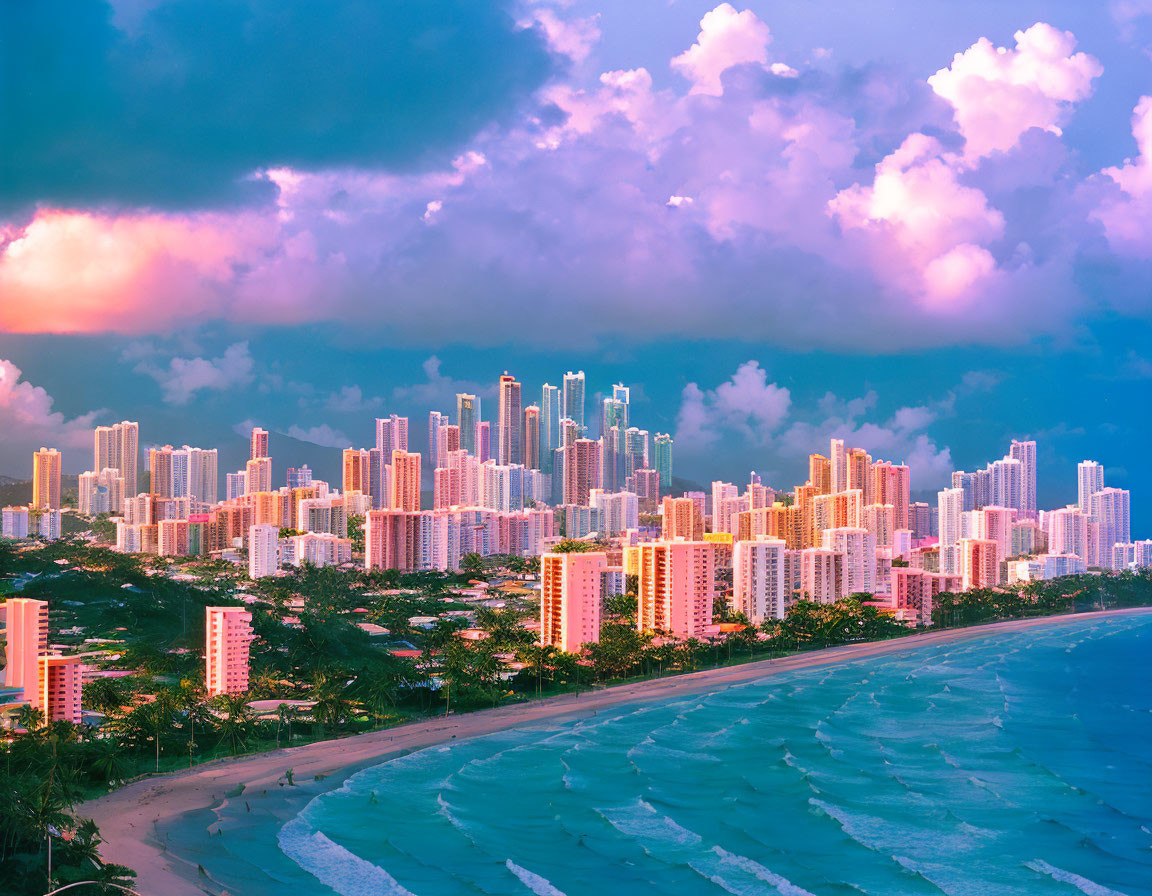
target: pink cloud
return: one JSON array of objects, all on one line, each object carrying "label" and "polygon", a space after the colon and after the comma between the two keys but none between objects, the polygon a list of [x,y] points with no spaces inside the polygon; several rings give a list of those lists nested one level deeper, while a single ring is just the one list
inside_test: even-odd
[{"label": "pink cloud", "polygon": [[[721,74],[732,66],[745,63],[767,64],[767,47],[771,40],[770,29],[750,10],[738,11],[726,1],[704,15],[700,22],[700,31],[696,43],[671,61],[672,67],[692,82],[692,94],[722,95]],[[778,74],[795,74],[785,67]]]},{"label": "pink cloud", "polygon": [[230,310],[226,286],[233,281],[233,267],[266,241],[273,230],[256,215],[203,214],[184,217],[149,214],[106,215],[86,212],[48,209],[38,211],[26,226],[6,230],[0,243],[0,329],[11,332],[148,332],[176,318],[224,315]]},{"label": "pink cloud", "polygon": [[1023,133],[1030,128],[1039,128],[1060,134],[1059,127],[1071,113],[1072,105],[1090,95],[1093,82],[1104,70],[1095,58],[1083,52],[1075,53],[1076,41],[1074,34],[1041,22],[1015,34],[1016,48],[996,47],[986,38],[981,38],[964,52],[956,54],[950,66],[941,69],[927,80],[936,93],[952,104],[957,123],[966,140],[965,158],[972,159],[1012,148]]},{"label": "pink cloud", "polygon": [[1092,215],[1103,224],[1109,243],[1119,252],[1138,257],[1152,257],[1152,96],[1142,96],[1132,115],[1132,129],[1139,151],[1136,158],[1126,160],[1123,166],[1105,168],[1103,172],[1120,190],[1109,191]]}]

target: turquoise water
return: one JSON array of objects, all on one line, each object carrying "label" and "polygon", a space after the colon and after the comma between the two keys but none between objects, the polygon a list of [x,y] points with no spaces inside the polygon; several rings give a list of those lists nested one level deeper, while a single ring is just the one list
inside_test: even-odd
[{"label": "turquoise water", "polygon": [[[452,894],[670,894],[956,894],[1152,894],[1152,614],[1057,625],[788,674],[702,696],[613,708],[594,717],[509,732],[416,753],[358,773],[337,790],[318,795],[289,823],[253,836],[246,861],[260,863],[267,877],[248,877],[240,893],[278,892],[293,882],[314,893],[447,895]],[[238,857],[227,868],[242,877]]]}]

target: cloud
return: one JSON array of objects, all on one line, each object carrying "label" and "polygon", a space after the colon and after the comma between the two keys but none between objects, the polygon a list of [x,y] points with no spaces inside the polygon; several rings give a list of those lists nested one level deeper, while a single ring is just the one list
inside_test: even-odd
[{"label": "cloud", "polygon": [[460,145],[492,122],[505,119],[553,69],[542,28],[519,28],[499,0],[435,0],[398,4],[351,2],[308,3],[301,0],[156,0],[135,11],[130,25],[115,16],[113,2],[47,1],[4,5],[0,29],[21,38],[6,45],[5,68],[18,75],[5,106],[5,165],[0,170],[0,194],[6,203],[103,203],[182,206],[268,199],[272,192],[251,174],[277,164],[309,169],[355,166],[406,168],[451,158]]},{"label": "cloud", "polygon": [[941,69],[928,79],[929,86],[953,106],[957,123],[965,139],[965,156],[971,159],[1012,148],[1023,133],[1033,127],[1059,134],[1061,125],[1071,113],[1073,104],[1091,95],[1092,81],[1103,73],[1099,60],[1083,52],[1075,53],[1076,40],[1073,34],[1040,22],[1025,30],[1015,32],[1016,48],[995,47],[987,38],[981,38],[964,52],[956,54],[950,66]]},{"label": "cloud", "polygon": [[711,390],[701,390],[695,381],[684,386],[681,406],[677,421],[675,440],[680,447],[692,451],[702,449],[735,435],[752,442],[766,440],[787,415],[791,402],[789,389],[768,382],[766,373],[755,360],[742,363],[731,378]]},{"label": "cloud", "polygon": [[326,399],[324,405],[326,409],[338,413],[357,413],[377,408],[382,405],[382,401],[379,397],[365,398],[360,387],[356,385],[345,385],[337,392],[331,393]]},{"label": "cloud", "polygon": [[447,412],[453,411],[456,405],[455,396],[460,392],[484,396],[492,391],[494,385],[464,380],[458,380],[442,374],[440,370],[442,361],[433,354],[422,363],[422,369],[426,377],[426,382],[396,387],[393,392],[392,401],[403,406],[419,408],[423,411],[440,408]]},{"label": "cloud", "polygon": [[728,3],[722,3],[702,17],[697,42],[671,62],[672,68],[693,82],[691,93],[722,95],[721,74],[733,66],[745,63],[758,63],[762,65],[767,62],[767,46],[771,40],[770,29],[750,9],[739,12]]},{"label": "cloud", "polygon": [[93,428],[105,411],[96,410],[71,418],[54,409],[54,400],[46,390],[23,379],[21,370],[11,361],[0,359],[0,433],[0,457],[5,473],[22,478],[31,474],[31,454],[42,446],[65,451],[65,465],[73,469],[86,468],[90,460],[76,462],[75,455],[91,457]]},{"label": "cloud", "polygon": [[956,155],[944,152],[939,140],[919,133],[909,136],[897,150],[878,163],[872,186],[855,185],[830,200],[829,209],[844,228],[863,230],[875,236],[874,245],[888,250],[874,256],[876,266],[891,271],[893,263],[907,269],[909,277],[919,277],[921,289],[932,299],[949,299],[969,290],[996,270],[996,261],[982,245],[1001,236],[1005,226],[1004,214],[991,207],[985,193],[960,182]]},{"label": "cloud", "polygon": [[204,391],[227,391],[246,386],[253,381],[255,363],[249,352],[248,341],[231,344],[220,357],[208,359],[202,357],[188,358],[172,357],[167,367],[158,366],[147,360],[140,363],[133,369],[154,379],[162,390],[164,401],[177,405],[187,404],[197,393]]},{"label": "cloud", "polygon": [[599,41],[601,34],[598,24],[599,14],[587,18],[577,19],[562,18],[554,9],[544,6],[533,10],[533,18],[543,29],[549,49],[556,53],[566,56],[575,62],[583,62],[590,54],[593,46]]},{"label": "cloud", "polygon": [[1107,191],[1092,215],[1103,224],[1109,242],[1118,252],[1137,257],[1152,258],[1152,96],[1142,96],[1132,114],[1132,131],[1138,147],[1138,156],[1133,159],[1127,159],[1123,165],[1104,169],[1103,173],[1116,187]]},{"label": "cloud", "polygon": [[0,329],[9,332],[152,332],[181,317],[227,316],[231,299],[223,287],[232,282],[235,265],[267,249],[277,230],[273,222],[254,215],[195,214],[186,217],[150,214],[110,215],[42,208],[24,227],[0,228]]},{"label": "cloud", "polygon": [[[21,298],[0,308],[0,327],[23,332],[163,332],[219,318],[244,326],[334,324],[431,350],[449,338],[480,346],[505,346],[527,332],[541,348],[589,349],[626,331],[649,343],[668,338],[729,338],[799,348],[893,351],[953,345],[1007,345],[1074,333],[1077,325],[1107,313],[1146,315],[1152,300],[1125,257],[1140,252],[1137,207],[1113,214],[1110,246],[1101,236],[1111,203],[1128,203],[1130,195],[1107,173],[1085,180],[1074,155],[1051,131],[1030,127],[1008,150],[975,159],[966,155],[949,106],[928,86],[882,66],[799,68],[795,77],[781,77],[758,56],[724,69],[722,94],[691,93],[695,81],[659,87],[644,67],[593,73],[586,62],[558,70],[513,120],[480,131],[450,163],[403,171],[372,167],[310,169],[304,164],[268,165],[255,178],[275,195],[267,208],[162,215],[138,209],[92,212],[43,210],[0,234],[0,289]],[[451,402],[453,385],[434,381],[400,389],[428,407]],[[701,30],[695,62],[710,59],[720,32]],[[1063,69],[1027,42],[1007,52]],[[63,247],[61,216],[79,216],[76,241]],[[1004,75],[996,89],[1032,90]],[[720,22],[745,14],[718,6]],[[1043,95],[1065,115],[1054,87]]]},{"label": "cloud", "polygon": [[345,448],[351,445],[349,438],[341,432],[326,424],[305,428],[298,425],[293,425],[289,427],[285,434],[295,439],[325,447],[338,448]]}]

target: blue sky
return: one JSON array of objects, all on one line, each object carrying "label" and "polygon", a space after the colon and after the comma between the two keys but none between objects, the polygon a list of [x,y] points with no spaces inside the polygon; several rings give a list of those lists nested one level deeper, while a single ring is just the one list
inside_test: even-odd
[{"label": "blue sky", "polygon": [[524,381],[526,400],[569,369],[585,369],[591,395],[620,380],[634,387],[633,422],[677,435],[676,472],[702,482],[760,470],[779,488],[803,480],[805,455],[840,434],[879,457],[912,463],[914,491],[938,489],[951,468],[971,468],[1001,456],[1013,436],[1039,440],[1041,505],[1074,499],[1076,462],[1089,456],[1106,464],[1108,483],[1132,488],[1134,536],[1149,535],[1152,475],[1141,461],[1152,433],[1152,164],[1138,138],[1152,122],[1152,3],[1031,3],[629,2],[400,4],[391,15],[361,4],[334,4],[318,21],[306,4],[137,2],[87,5],[60,30],[49,3],[3,12],[5,30],[30,37],[4,64],[26,91],[3,128],[21,132],[0,195],[0,474],[27,475],[34,446],[59,444],[71,473],[87,468],[92,424],[139,418],[144,442],[236,446],[249,421],[301,439],[282,444],[336,464],[339,444],[368,444],[377,413],[409,413],[422,442],[427,409],[450,410],[456,389],[491,389],[505,368]]}]

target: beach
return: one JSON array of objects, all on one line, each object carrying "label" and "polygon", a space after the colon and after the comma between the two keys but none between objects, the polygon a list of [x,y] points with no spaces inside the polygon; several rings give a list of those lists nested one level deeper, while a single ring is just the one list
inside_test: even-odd
[{"label": "beach", "polygon": [[[933,645],[941,645],[1043,626],[1061,626],[1105,617],[1148,613],[1144,608],[992,623],[976,627],[925,633],[885,642],[863,643],[646,681],[399,726],[395,728],[266,753],[213,762],[188,770],[136,781],[112,793],[76,807],[79,815],[92,818],[101,828],[104,861],[121,863],[137,870],[140,893],[164,893],[168,896],[226,892],[211,879],[211,866],[202,874],[185,838],[195,829],[206,842],[215,820],[242,801],[244,811],[285,822],[317,794],[332,789],[356,772],[391,758],[451,740],[463,740],[557,719],[587,716],[620,704],[657,701],[722,690],[731,685],[765,679],[777,674],[868,659]],[[296,786],[286,786],[283,775],[292,768]],[[242,787],[244,793],[228,798]]]}]

